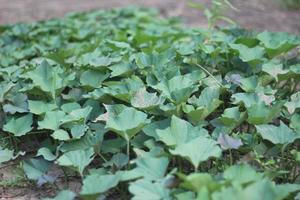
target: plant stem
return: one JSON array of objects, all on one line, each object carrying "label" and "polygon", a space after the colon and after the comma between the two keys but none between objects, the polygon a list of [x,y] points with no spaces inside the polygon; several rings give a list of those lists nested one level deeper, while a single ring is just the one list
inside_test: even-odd
[{"label": "plant stem", "polygon": [[230,165],[233,165],[233,158],[231,149],[229,149],[230,163]]},{"label": "plant stem", "polygon": [[107,158],[106,160],[105,158],[99,151],[98,155],[105,161],[103,162],[108,162]]},{"label": "plant stem", "polygon": [[126,153],[129,159],[130,159],[130,140],[126,140],[127,142],[127,146]]},{"label": "plant stem", "polygon": [[[127,145],[126,150],[126,154],[128,157],[128,158],[130,162],[130,140],[128,139],[126,139]],[[131,169],[130,168],[129,164],[131,163],[129,162],[127,164],[127,170]]]},{"label": "plant stem", "polygon": [[203,67],[197,63],[194,63],[199,67],[206,73],[211,77],[213,78],[216,83],[217,83],[219,87],[223,87],[222,83],[217,80],[210,72]]}]

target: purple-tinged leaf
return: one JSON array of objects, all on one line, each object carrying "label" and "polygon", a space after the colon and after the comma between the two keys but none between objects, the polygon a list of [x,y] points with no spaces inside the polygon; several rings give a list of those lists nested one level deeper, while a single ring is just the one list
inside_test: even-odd
[{"label": "purple-tinged leaf", "polygon": [[50,184],[54,183],[57,178],[57,177],[44,174],[38,178],[37,182],[37,186],[40,187],[46,183],[52,183]]},{"label": "purple-tinged leaf", "polygon": [[237,149],[244,144],[242,143],[241,139],[236,139],[226,134],[220,134],[217,141],[219,145],[220,144],[222,149],[224,150],[231,149]]}]

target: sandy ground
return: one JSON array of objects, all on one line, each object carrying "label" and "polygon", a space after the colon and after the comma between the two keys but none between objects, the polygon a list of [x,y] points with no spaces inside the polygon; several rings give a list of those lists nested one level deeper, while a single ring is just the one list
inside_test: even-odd
[{"label": "sandy ground", "polygon": [[[14,23],[19,22],[27,22],[52,18],[55,17],[62,17],[65,13],[73,11],[78,11],[116,7],[120,7],[130,5],[150,6],[158,8],[164,16],[182,16],[189,26],[205,26],[206,24],[203,14],[199,11],[193,10],[186,5],[187,0],[0,0],[0,24]],[[251,29],[275,31],[283,31],[300,34],[300,10],[287,10],[281,9],[279,5],[275,4],[276,0],[232,0],[232,3],[239,9],[238,13],[231,10],[226,11],[228,15],[233,17],[243,27]],[[209,2],[209,0],[196,0],[194,1],[205,3]]]},{"label": "sandy ground", "polygon": [[[61,17],[66,13],[74,11],[88,11],[88,10],[127,6],[132,5],[149,6],[158,8],[164,16],[181,16],[185,20],[185,24],[189,26],[206,26],[206,22],[205,18],[201,12],[189,8],[186,4],[187,0],[0,0],[0,24],[9,24],[21,22],[29,22],[57,17]],[[274,3],[275,0],[232,0],[233,4],[239,9],[238,13],[228,9],[227,15],[232,17],[243,27],[250,29],[276,31],[282,31],[300,34],[300,10],[284,10]],[[43,196],[53,194],[53,188],[37,188],[32,185],[25,185],[24,187],[20,186],[13,188],[6,188],[0,187],[0,200],[13,199],[38,199]],[[0,180],[7,179],[15,176],[15,171],[14,167],[0,169]],[[80,189],[79,181],[75,180],[69,182],[69,186],[76,192]],[[210,0],[195,0],[199,2],[206,3]]]}]

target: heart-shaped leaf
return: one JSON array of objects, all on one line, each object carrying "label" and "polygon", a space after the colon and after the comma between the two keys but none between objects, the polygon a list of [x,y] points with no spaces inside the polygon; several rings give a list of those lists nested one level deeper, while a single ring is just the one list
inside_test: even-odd
[{"label": "heart-shaped leaf", "polygon": [[115,132],[121,136],[128,141],[143,128],[146,124],[150,123],[150,119],[147,119],[147,114],[144,113],[133,108],[126,108],[118,114],[116,115],[109,115],[107,120],[106,123],[106,128],[107,128]]},{"label": "heart-shaped leaf", "polygon": [[119,182],[120,181],[122,176],[122,172],[118,172],[115,174],[105,174],[105,175],[94,173],[90,175],[88,175],[83,181],[83,185],[80,194],[84,196],[99,194],[103,193],[116,186]]},{"label": "heart-shaped leaf", "polygon": [[28,103],[29,111],[34,114],[39,115],[40,115],[49,111],[50,111],[54,110],[57,106],[55,104],[51,103],[47,103],[42,101],[38,101],[28,100]]},{"label": "heart-shaped leaf", "polygon": [[200,136],[204,137],[208,136],[208,132],[203,128],[199,127],[195,127],[186,121],[183,120],[175,116],[172,116],[171,121],[170,127],[167,128],[162,130],[156,130],[159,140],[163,141],[166,145],[171,146],[178,146],[178,145],[186,143]]},{"label": "heart-shaped leaf", "polygon": [[57,159],[57,163],[62,166],[69,166],[73,167],[82,175],[85,168],[93,159],[94,152],[92,148],[91,148],[84,150],[80,150],[70,151],[66,153],[65,153],[60,157]]},{"label": "heart-shaped leaf", "polygon": [[147,200],[159,200],[163,199],[165,200],[169,200],[171,199],[170,195],[170,191],[165,187],[164,187],[163,183],[159,182],[152,182],[148,180],[144,179],[140,179],[142,180],[139,180],[130,184],[129,189],[130,193],[131,193],[135,196],[131,199],[136,200],[142,199]]},{"label": "heart-shaped leaf", "polygon": [[203,137],[199,137],[187,143],[182,144],[176,147],[174,150],[170,150],[170,152],[174,155],[179,155],[186,158],[192,163],[195,168],[196,169],[197,169],[200,163],[207,160],[212,157],[217,157],[217,158],[221,156],[221,150],[220,148],[214,140]]},{"label": "heart-shaped leaf", "polygon": [[55,99],[56,95],[56,90],[60,89],[66,86],[68,82],[69,81],[74,79],[74,73],[64,77],[62,75],[62,71],[60,68],[56,67],[55,68],[51,66],[50,65],[46,60],[42,60],[44,61],[35,69],[31,71],[27,72],[27,73],[25,77],[30,79],[34,82],[33,83],[35,86],[40,88],[44,91],[50,93],[53,99]]},{"label": "heart-shaped leaf", "polygon": [[279,127],[272,125],[256,125],[257,132],[262,136],[262,138],[270,141],[274,144],[288,144],[294,142],[295,140],[300,138],[300,134],[297,133],[292,130],[282,122],[281,122]]},{"label": "heart-shaped leaf", "polygon": [[21,117],[14,117],[9,120],[3,127],[3,130],[15,134],[13,135],[18,136],[16,137],[22,136],[26,134],[32,130],[33,129],[32,125],[33,121],[33,117],[32,114],[28,114]]},{"label": "heart-shaped leaf", "polygon": [[43,120],[38,122],[39,128],[40,129],[47,129],[54,130],[54,131],[58,129],[61,124],[61,121],[65,115],[66,114],[62,111],[58,110],[56,111],[50,111],[46,112],[45,116]]}]

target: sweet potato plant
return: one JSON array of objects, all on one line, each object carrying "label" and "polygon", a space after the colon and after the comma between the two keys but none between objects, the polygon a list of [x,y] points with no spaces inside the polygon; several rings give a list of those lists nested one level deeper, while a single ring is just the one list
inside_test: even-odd
[{"label": "sweet potato plant", "polygon": [[82,185],[79,194],[62,188],[55,199],[107,199],[166,200],[170,199],[181,200],[263,200],[300,199],[300,91],[300,76],[299,37],[285,33],[257,32],[235,28],[215,28],[211,29],[187,28],[174,19],[161,19],[155,10],[132,7],[112,10],[70,14],[63,18],[34,23],[0,26],[0,162],[1,168],[18,161],[28,182],[38,187],[48,184],[54,184],[60,177],[51,176],[49,172],[55,165],[62,169],[66,180],[75,174]]}]

